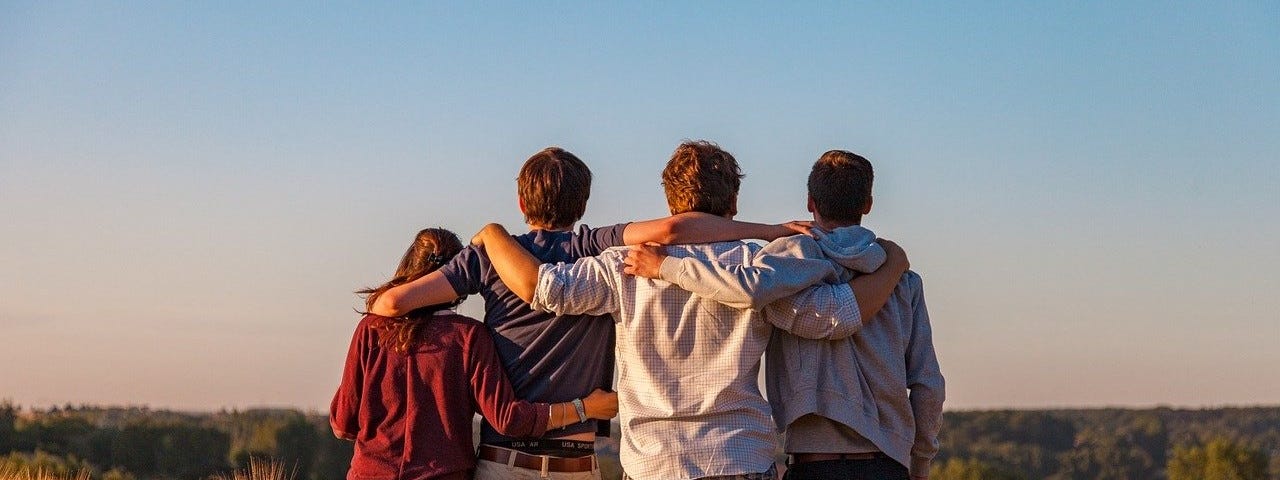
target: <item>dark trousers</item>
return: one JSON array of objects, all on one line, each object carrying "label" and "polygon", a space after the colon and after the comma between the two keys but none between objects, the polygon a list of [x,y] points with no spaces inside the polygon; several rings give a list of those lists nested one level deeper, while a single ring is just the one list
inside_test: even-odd
[{"label": "dark trousers", "polygon": [[909,480],[909,469],[888,457],[864,460],[832,460],[800,463],[789,465],[782,480],[818,480],[833,479],[856,480]]}]

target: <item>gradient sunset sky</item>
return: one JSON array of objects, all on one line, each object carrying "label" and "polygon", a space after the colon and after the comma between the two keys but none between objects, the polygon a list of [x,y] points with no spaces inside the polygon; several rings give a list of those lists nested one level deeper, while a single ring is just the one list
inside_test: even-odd
[{"label": "gradient sunset sky", "polygon": [[[584,223],[595,226],[666,215],[658,172],[681,139],[711,139],[736,155],[745,171],[739,219],[772,222],[806,217],[804,178],[817,155],[835,147],[862,153],[876,166],[875,208],[865,224],[904,246],[923,278],[951,408],[1280,404],[1280,2],[1244,2],[818,3],[699,2],[632,5],[566,3],[263,4],[259,2],[0,2],[0,396],[26,406],[83,403],[202,409],[269,405],[327,409],[355,322],[355,289],[385,281],[418,228],[443,225],[466,239],[490,220],[520,230],[514,178],[525,157],[549,144],[569,148],[593,167],[596,181]],[[482,301],[475,297],[462,310],[477,315]]]}]

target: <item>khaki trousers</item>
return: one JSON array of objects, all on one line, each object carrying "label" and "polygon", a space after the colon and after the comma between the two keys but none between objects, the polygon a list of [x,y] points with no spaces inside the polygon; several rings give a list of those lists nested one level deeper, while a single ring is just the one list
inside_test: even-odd
[{"label": "khaki trousers", "polygon": [[522,468],[486,460],[478,460],[474,480],[601,480],[601,475],[598,465],[590,472],[548,472],[544,475],[540,470]]}]

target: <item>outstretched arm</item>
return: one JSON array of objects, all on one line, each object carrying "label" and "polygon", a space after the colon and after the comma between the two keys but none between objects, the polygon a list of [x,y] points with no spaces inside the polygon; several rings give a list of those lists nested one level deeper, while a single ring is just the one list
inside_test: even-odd
[{"label": "outstretched arm", "polygon": [[[759,309],[789,295],[802,291],[804,287],[819,281],[826,276],[822,269],[830,267],[830,262],[802,258],[762,255],[759,265],[723,265],[716,262],[691,258],[676,259],[668,257],[656,248],[645,246],[632,247],[627,255],[625,273],[669,281],[699,296],[717,301],[733,307]],[[864,319],[873,318],[888,300],[902,275],[910,266],[904,251],[896,243],[882,239],[877,241],[886,252],[886,262],[873,273],[858,276],[849,283],[857,300],[859,314]],[[811,261],[819,268],[805,267]]]},{"label": "outstretched arm", "polygon": [[374,314],[389,317],[395,317],[404,315],[418,308],[449,302],[457,299],[459,295],[449,281],[444,277],[443,273],[437,270],[413,281],[390,289],[378,296],[369,312]]},{"label": "outstretched arm", "polygon": [[472,240],[473,245],[484,248],[492,265],[505,285],[514,293],[527,303],[532,301],[536,286],[540,261],[520,245],[501,224],[491,223],[481,229]]},{"label": "outstretched arm", "polygon": [[635,245],[647,243],[672,244],[706,243],[745,239],[759,239],[771,241],[777,238],[807,232],[808,222],[792,222],[776,225],[736,221],[720,216],[698,212],[687,212],[667,217],[644,221],[639,221],[628,224],[623,232],[623,242],[627,245]]}]

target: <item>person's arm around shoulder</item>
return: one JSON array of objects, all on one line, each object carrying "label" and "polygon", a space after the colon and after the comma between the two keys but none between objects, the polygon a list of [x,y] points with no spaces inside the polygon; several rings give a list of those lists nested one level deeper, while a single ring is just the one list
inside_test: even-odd
[{"label": "person's arm around shoulder", "polygon": [[825,258],[820,248],[812,238],[802,235],[797,235],[772,241],[754,254],[744,264],[727,264],[714,260],[669,257],[653,246],[642,245],[631,247],[626,259],[625,273],[668,281],[696,295],[736,308],[758,310],[777,300],[794,294],[821,281],[836,281],[844,268]]},{"label": "person's arm around shoulder", "polygon": [[482,327],[472,327],[467,352],[467,365],[474,403],[499,433],[514,437],[541,437],[548,431],[590,419],[607,420],[617,415],[617,394],[597,389],[584,398],[576,400],[584,407],[580,415],[574,402],[562,402],[553,404],[529,402],[516,398],[491,339]]},{"label": "person's arm around shoulder", "polygon": [[390,317],[395,317],[404,315],[418,308],[449,302],[459,297],[453,286],[439,269],[410,282],[394,287],[379,295],[369,313]]},{"label": "person's arm around shoulder", "polygon": [[512,292],[526,302],[531,302],[538,277],[538,270],[541,262],[516,241],[501,224],[491,223],[486,225],[473,237],[471,244],[477,248],[483,248],[488,256],[490,262],[502,281]]},{"label": "person's arm around shoulder", "polygon": [[922,282],[919,276],[913,272],[909,272],[907,281],[911,289],[912,336],[909,342],[906,356],[907,366],[907,380],[910,402],[916,426],[915,439],[911,452],[912,459],[910,469],[913,478],[926,479],[932,461],[939,449],[938,435],[942,424],[943,404],[945,400],[945,380],[941,373],[933,343],[930,321],[924,299]]},{"label": "person's arm around shoulder", "polygon": [[808,227],[808,222],[791,222],[776,225],[737,221],[720,216],[699,212],[687,212],[667,217],[651,220],[628,223],[623,233],[623,244],[628,245],[638,245],[647,243],[678,244],[707,243],[746,239],[759,239],[771,241],[778,238],[805,232]]},{"label": "person's arm around shoulder", "polygon": [[494,269],[507,287],[534,309],[562,315],[579,314],[602,315],[614,312],[617,308],[617,300],[613,282],[613,270],[608,268],[617,254],[611,251],[596,257],[584,257],[572,264],[543,265],[508,234],[501,225],[488,224],[472,240],[473,245],[484,248]]},{"label": "person's arm around shoulder", "polygon": [[802,338],[817,339],[838,339],[848,337],[860,330],[864,322],[874,318],[892,295],[903,274],[910,266],[904,250],[888,240],[877,240],[886,251],[886,261],[880,268],[869,274],[860,275],[847,284],[813,286],[794,295],[769,304],[762,311],[763,319],[777,327]]}]

